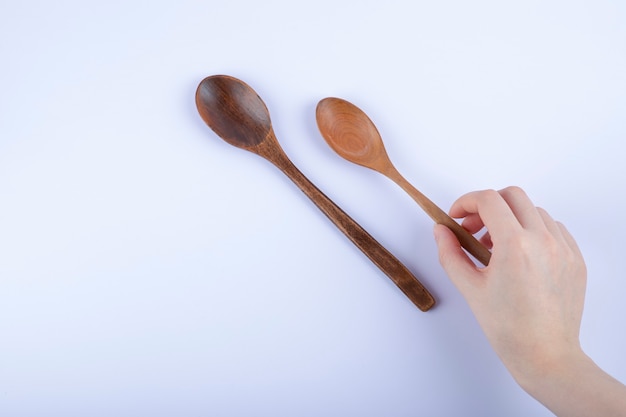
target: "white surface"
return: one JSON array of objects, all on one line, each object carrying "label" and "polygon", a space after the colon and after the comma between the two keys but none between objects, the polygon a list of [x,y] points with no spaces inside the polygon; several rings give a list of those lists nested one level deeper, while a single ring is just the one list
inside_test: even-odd
[{"label": "white surface", "polygon": [[[341,160],[322,142],[313,119],[316,101],[328,95],[344,97],[364,109],[377,124],[397,169],[445,210],[465,191],[518,184],[573,232],[584,252],[589,268],[588,294],[582,332],[583,348],[609,372],[625,382],[623,320],[626,315],[623,198],[626,173],[623,142],[626,134],[626,5],[617,1],[417,1],[206,1],[149,2],[119,1],[3,2],[0,11],[0,416],[19,416],[529,416],[551,415],[517,386],[492,351],[466,305],[438,265],[430,221],[399,188],[380,175]],[[258,157],[225,144],[198,117],[193,99],[196,86],[204,76],[221,73],[236,76],[251,84],[268,104],[280,143],[299,168],[423,280],[440,302],[430,313],[421,313],[276,169]]]}]

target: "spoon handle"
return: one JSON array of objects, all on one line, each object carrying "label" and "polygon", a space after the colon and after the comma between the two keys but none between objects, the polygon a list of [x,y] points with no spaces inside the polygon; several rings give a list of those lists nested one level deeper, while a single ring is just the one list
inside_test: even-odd
[{"label": "spoon handle", "polygon": [[490,260],[491,252],[484,246],[479,241],[423,194],[410,183],[393,167],[385,174],[390,178],[409,194],[432,219],[437,223],[447,226],[456,235],[461,245],[465,249],[484,265],[487,266]]},{"label": "spoon handle", "polygon": [[369,259],[381,269],[420,310],[427,311],[435,304],[434,298],[415,276],[396,258],[356,222],[315,186],[292,162],[285,153],[278,151],[264,157],[269,160],[291,179],[312,201]]}]

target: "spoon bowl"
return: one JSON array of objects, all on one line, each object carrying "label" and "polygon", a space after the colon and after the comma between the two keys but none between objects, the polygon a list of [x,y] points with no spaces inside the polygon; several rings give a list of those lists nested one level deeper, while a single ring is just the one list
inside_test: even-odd
[{"label": "spoon bowl", "polygon": [[330,97],[322,100],[318,103],[316,110],[316,119],[321,135],[333,150],[346,160],[367,167],[383,174],[395,182],[408,193],[429,216],[437,223],[443,224],[452,230],[459,240],[462,246],[484,265],[488,265],[491,254],[479,241],[406,180],[393,165],[384,147],[382,138],[371,119],[359,108],[350,102],[339,98]]},{"label": "spoon bowl", "polygon": [[327,98],[320,101],[316,109],[316,117],[319,128],[327,142],[336,153],[346,159],[363,166],[374,169],[378,167],[377,162],[388,160],[382,140],[372,140],[372,138],[381,138],[377,128],[367,115],[350,102],[336,98]]},{"label": "spoon bowl", "polygon": [[240,81],[228,76],[214,76],[204,79],[200,84],[196,93],[196,102],[197,108],[202,118],[211,129],[220,137],[233,146],[249,150],[265,141],[272,133],[272,126],[268,109],[260,97],[249,87]]},{"label": "spoon bowl", "polygon": [[208,77],[201,81],[197,89],[195,98],[198,111],[203,120],[217,135],[230,144],[257,154],[272,163],[291,179],[332,222],[375,264],[396,284],[415,305],[423,311],[427,311],[435,304],[435,300],[414,275],[396,258],[304,176],[285,154],[275,136],[267,107],[255,91],[241,80],[226,75],[217,75]]}]

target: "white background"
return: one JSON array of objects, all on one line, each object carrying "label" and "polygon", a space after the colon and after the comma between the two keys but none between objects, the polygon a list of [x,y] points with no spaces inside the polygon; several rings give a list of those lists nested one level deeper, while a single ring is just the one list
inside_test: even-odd
[{"label": "white background", "polygon": [[[491,349],[465,303],[438,264],[430,219],[394,184],[377,173],[341,160],[321,139],[314,120],[315,105],[323,96],[342,96],[365,110],[378,126],[397,169],[446,211],[457,197],[471,190],[520,184],[537,204],[567,225],[584,251],[590,275],[581,337],[584,349],[608,372],[626,381],[624,214],[626,107],[626,7],[623,1],[340,1],[110,1],[4,1],[0,7],[0,415],[5,416],[545,416],[552,415],[517,386]],[[199,80],[211,74],[230,74],[250,83],[267,103],[281,146],[305,174],[421,278],[439,301],[435,309],[423,314],[321,214],[287,178],[263,159],[224,143],[205,126],[195,110],[194,93]]]}]

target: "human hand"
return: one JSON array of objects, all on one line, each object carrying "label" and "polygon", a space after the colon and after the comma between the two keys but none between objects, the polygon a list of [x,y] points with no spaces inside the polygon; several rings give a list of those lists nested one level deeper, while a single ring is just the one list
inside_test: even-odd
[{"label": "human hand", "polygon": [[579,335],[586,283],[586,267],[577,244],[563,225],[553,220],[545,210],[536,207],[519,187],[510,187],[498,192],[492,190],[469,193],[457,200],[450,209],[450,216],[463,219],[462,226],[474,235],[485,227],[488,231],[480,240],[493,251],[489,265],[483,268],[477,267],[461,248],[455,235],[445,226],[436,225],[434,231],[438,246],[440,262],[450,278],[465,298],[491,344],[513,376],[524,389],[560,417],[619,416],[626,417],[626,387],[596,365],[580,348]]},{"label": "human hand", "polygon": [[493,251],[489,265],[483,268],[477,267],[461,248],[456,238],[448,228],[438,224],[434,231],[439,250],[440,262],[452,281],[465,298],[494,349],[514,377],[522,384],[528,379],[561,364],[564,358],[572,358],[582,354],[579,337],[586,283],[586,267],[580,251],[572,236],[562,224],[553,220],[545,210],[536,207],[519,187],[510,187],[498,192],[492,190],[474,192],[464,195],[451,206],[450,215],[455,218],[463,218],[462,226],[474,235],[486,226],[487,232],[480,240]]}]

